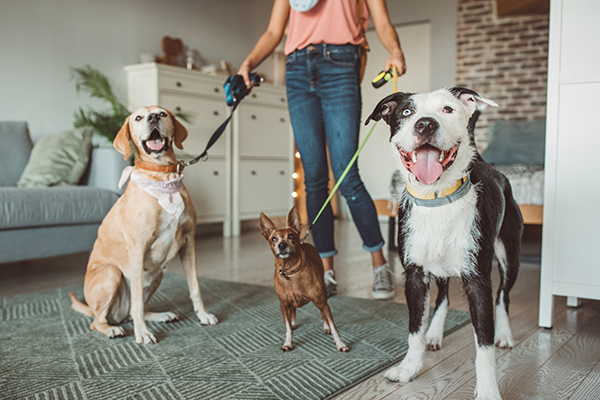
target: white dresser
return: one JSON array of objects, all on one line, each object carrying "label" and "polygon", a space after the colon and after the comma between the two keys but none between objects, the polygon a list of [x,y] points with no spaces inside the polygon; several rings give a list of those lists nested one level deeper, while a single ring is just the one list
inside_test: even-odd
[{"label": "white dresser", "polygon": [[578,306],[579,298],[600,299],[600,259],[597,252],[600,241],[600,213],[598,203],[600,188],[598,153],[600,146],[600,124],[595,120],[600,106],[600,52],[597,47],[600,42],[600,26],[596,18],[600,15],[600,2],[596,0],[551,0],[548,84],[544,207],[539,326],[552,327],[554,295],[567,296],[569,305]]},{"label": "white dresser", "polygon": [[[185,169],[185,184],[192,198],[198,216],[197,223],[223,222],[223,233],[226,237],[240,235],[241,220],[257,219],[261,211],[270,216],[286,215],[294,201],[291,195],[293,188],[293,142],[284,87],[263,83],[242,101],[224,134],[209,151],[208,161],[198,163]],[[225,120],[230,110],[226,104],[223,84],[226,78],[222,76],[213,76],[166,65],[146,63],[126,67],[128,86],[128,107],[132,110],[145,106],[156,104],[175,112],[183,112],[192,115],[191,123],[182,122],[188,130],[190,136],[183,144],[188,157],[195,156],[202,152],[215,129]],[[176,150],[180,157],[183,152]]]}]

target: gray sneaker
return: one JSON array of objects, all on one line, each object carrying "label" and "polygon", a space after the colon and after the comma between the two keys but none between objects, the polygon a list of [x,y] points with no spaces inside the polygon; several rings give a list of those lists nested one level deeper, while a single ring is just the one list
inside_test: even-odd
[{"label": "gray sneaker", "polygon": [[336,296],[337,292],[337,282],[334,278],[334,271],[332,270],[327,270],[324,274],[324,278],[328,297]]},{"label": "gray sneaker", "polygon": [[391,299],[395,296],[394,279],[393,273],[387,262],[386,264],[373,268],[373,277],[372,298],[378,300],[386,300]]}]

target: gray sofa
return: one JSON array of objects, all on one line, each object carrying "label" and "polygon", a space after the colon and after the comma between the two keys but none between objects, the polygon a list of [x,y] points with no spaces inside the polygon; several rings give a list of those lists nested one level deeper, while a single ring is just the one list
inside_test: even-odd
[{"label": "gray sofa", "polygon": [[0,142],[3,146],[0,150],[0,263],[11,262],[88,251],[92,249],[100,223],[120,195],[117,185],[122,169],[128,164],[113,148],[93,148],[90,163],[80,185],[33,188],[19,188],[15,186],[27,164],[33,145],[25,122],[0,122]]}]

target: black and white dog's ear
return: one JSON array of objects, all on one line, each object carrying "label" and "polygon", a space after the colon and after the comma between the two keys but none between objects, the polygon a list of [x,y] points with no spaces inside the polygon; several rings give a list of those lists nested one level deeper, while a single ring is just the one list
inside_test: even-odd
[{"label": "black and white dog's ear", "polygon": [[386,97],[379,102],[372,113],[365,122],[366,126],[371,120],[378,121],[383,118],[385,122],[389,124],[389,118],[394,111],[400,103],[402,99],[411,94],[405,93],[397,92],[399,93],[394,93]]},{"label": "black and white dog's ear", "polygon": [[491,100],[486,99],[481,96],[476,92],[467,88],[461,87],[453,87],[447,89],[462,102],[472,113],[476,110],[484,110],[487,106],[498,107],[498,104]]}]

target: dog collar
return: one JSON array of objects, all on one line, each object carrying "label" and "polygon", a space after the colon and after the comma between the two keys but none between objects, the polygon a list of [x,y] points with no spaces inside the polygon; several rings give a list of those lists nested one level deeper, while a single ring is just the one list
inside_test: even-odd
[{"label": "dog collar", "polygon": [[406,193],[409,199],[417,206],[430,207],[436,207],[451,203],[461,198],[467,194],[472,185],[469,173],[466,176],[458,180],[450,187],[440,192],[435,192],[427,196],[421,197],[414,194],[414,190],[412,190],[408,183],[406,183]]},{"label": "dog collar", "polygon": [[135,166],[142,169],[155,172],[176,173],[181,173],[184,168],[184,164],[180,163],[172,165],[161,165],[146,163],[136,160],[135,162]]}]

